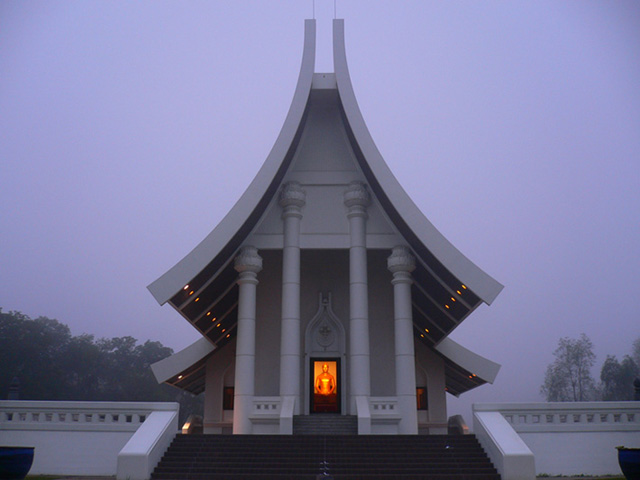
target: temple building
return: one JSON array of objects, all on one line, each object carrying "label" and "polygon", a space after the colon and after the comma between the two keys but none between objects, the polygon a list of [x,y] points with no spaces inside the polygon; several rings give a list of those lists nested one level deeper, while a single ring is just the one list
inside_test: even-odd
[{"label": "temple building", "polygon": [[315,20],[306,20],[302,64],[291,107],[275,144],[253,181],[229,213],[199,245],[147,288],[160,304],[168,303],[202,334],[201,340],[151,367],[158,380],[193,393],[205,392],[204,433],[293,434],[296,420],[308,418],[334,419],[345,416],[355,420],[358,434],[408,434],[447,433],[446,393],[456,396],[495,379],[500,366],[451,341],[448,335],[482,303],[491,304],[503,287],[458,251],[423,215],[393,176],[371,138],[356,101],[346,62],[343,19],[333,20],[334,73],[315,73]]}]

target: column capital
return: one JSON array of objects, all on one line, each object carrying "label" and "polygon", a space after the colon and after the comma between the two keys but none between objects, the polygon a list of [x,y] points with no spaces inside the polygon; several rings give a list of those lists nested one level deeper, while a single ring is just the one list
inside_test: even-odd
[{"label": "column capital", "polygon": [[371,202],[369,193],[365,183],[358,181],[352,181],[347,188],[344,193],[344,203],[348,208],[357,207],[362,207],[366,208]]},{"label": "column capital", "polygon": [[241,274],[245,272],[249,272],[256,274],[262,270],[262,257],[259,256],[257,248],[252,246],[244,246],[234,260],[234,269]]},{"label": "column capital", "polygon": [[299,182],[292,181],[284,183],[280,192],[279,201],[280,206],[284,209],[283,215],[290,214],[301,214],[300,210],[306,203],[306,193]]},{"label": "column capital", "polygon": [[392,253],[387,260],[387,268],[393,273],[403,272],[410,273],[416,269],[415,258],[411,253],[408,247],[401,245],[393,248]]}]

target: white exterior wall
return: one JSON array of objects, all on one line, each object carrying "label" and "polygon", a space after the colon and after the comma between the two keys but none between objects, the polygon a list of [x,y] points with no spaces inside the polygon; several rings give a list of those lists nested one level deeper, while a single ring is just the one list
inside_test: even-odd
[{"label": "white exterior wall", "polygon": [[282,250],[261,250],[260,254],[263,259],[263,269],[259,274],[259,284],[257,288],[256,339],[256,359],[255,370],[256,374],[255,389],[255,394],[262,397],[279,396],[280,356],[281,293],[282,285]]},{"label": "white exterior wall", "polygon": [[370,250],[368,257],[369,279],[369,309],[370,329],[371,397],[384,397],[395,396],[395,373],[393,287],[391,283],[392,274],[388,271],[386,261],[392,251],[386,249],[382,250]]},{"label": "white exterior wall", "polygon": [[[332,309],[345,331],[344,345],[348,345],[349,289],[348,280],[348,250],[313,250],[301,251],[301,350],[304,359],[300,370],[302,406],[301,412],[308,414],[310,384],[309,375],[309,358],[305,355],[305,343],[304,332],[318,310],[318,293],[332,293]],[[386,267],[386,260],[390,251],[386,249],[368,251],[371,361],[371,397],[391,398],[395,396],[395,365],[393,313],[393,287],[391,283],[391,274]],[[281,252],[277,250],[262,250],[263,269],[260,273],[257,295],[256,350],[256,368],[255,391],[256,397],[279,397],[279,351],[281,263]],[[444,364],[443,359],[420,342],[415,341],[416,367],[425,375],[428,394],[429,411],[420,413],[420,433],[445,433],[447,421]],[[222,395],[225,375],[233,377],[233,356],[235,352],[235,342],[230,342],[207,361],[204,425],[205,433],[222,433],[229,430],[231,419],[231,412],[222,411]],[[342,403],[342,414],[353,414],[348,411],[348,357],[342,357],[341,389],[345,394]],[[232,380],[227,386],[233,386]]]},{"label": "white exterior wall", "polygon": [[445,376],[444,360],[422,343],[416,340],[415,344],[416,360],[416,369],[421,371],[426,377],[426,381],[428,404],[428,412],[419,412],[419,429],[420,433],[442,434],[447,433],[447,409],[446,405]]},{"label": "white exterior wall", "polygon": [[620,475],[615,446],[640,447],[640,402],[566,402],[558,403],[524,403],[474,404],[473,409],[475,413],[499,412],[534,454],[536,474],[561,475]]},{"label": "white exterior wall", "polygon": [[[371,356],[371,370],[372,396],[386,397],[395,396],[395,365],[393,343],[393,287],[390,282],[391,275],[386,268],[386,260],[389,250],[369,250],[370,297],[370,331],[371,351],[376,353]],[[281,266],[281,251],[262,250],[263,268],[259,275],[260,282],[257,289],[256,353],[256,396],[265,397],[278,396],[279,378],[279,333]],[[348,250],[302,250],[301,291],[301,331],[304,332],[318,310],[318,292],[332,293],[332,308],[345,330],[344,343],[348,346],[348,318],[349,304],[348,271]],[[205,396],[205,432],[220,433],[224,422],[222,404],[223,375],[232,366],[234,351],[234,342],[228,344],[208,360]],[[308,371],[308,359],[304,360],[300,374],[303,382],[302,397],[305,404],[309,401]],[[347,389],[347,359],[342,358],[343,373],[341,389]],[[445,380],[442,371],[440,376],[434,374],[429,378]],[[299,343],[304,354],[305,340],[303,335]],[[343,403],[342,409],[345,414],[348,403]],[[431,404],[439,404],[435,399],[430,399]],[[440,358],[434,355],[436,362]]]},{"label": "white exterior wall", "polygon": [[[348,250],[302,250],[301,259],[301,320],[303,337],[301,341],[301,346],[305,354],[305,342],[304,333],[319,309],[319,293],[332,294],[332,310],[344,331],[344,345],[348,345],[349,295],[349,282],[348,278],[349,266]],[[303,405],[302,412],[308,414],[310,398],[310,367],[308,355],[305,355],[302,364],[301,380],[306,383],[301,389]],[[342,413],[350,413],[346,410],[348,405],[347,358],[342,355],[341,362],[340,394],[345,393],[342,397]]]},{"label": "white exterior wall", "polygon": [[234,386],[235,354],[235,340],[227,344],[214,355],[208,358],[206,366],[205,393],[203,424],[204,433],[220,434],[221,433],[230,433],[230,429],[232,425],[232,411],[223,411],[223,388],[226,386]]},{"label": "white exterior wall", "polygon": [[4,445],[31,446],[35,447],[34,461],[29,475],[43,475],[112,476],[117,474],[117,455],[130,439],[134,432],[112,432],[96,431],[92,432],[64,431],[44,431],[36,433],[31,431],[0,432],[0,442]]},{"label": "white exterior wall", "polygon": [[173,414],[173,435],[178,432],[177,420],[178,404],[171,403],[79,402],[15,401],[0,401],[0,445],[35,447],[34,459],[30,475],[116,476],[119,453],[142,424],[141,418],[149,419],[153,411]]}]

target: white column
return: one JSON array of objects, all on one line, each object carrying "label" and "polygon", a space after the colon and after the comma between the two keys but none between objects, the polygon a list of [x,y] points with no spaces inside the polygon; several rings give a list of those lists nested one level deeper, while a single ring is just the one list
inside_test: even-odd
[{"label": "white column", "polygon": [[370,203],[370,198],[365,185],[361,182],[352,182],[344,194],[344,203],[348,208],[347,216],[350,224],[350,248],[349,252],[350,274],[350,312],[349,335],[349,359],[350,413],[356,413],[356,397],[370,397],[369,325],[368,318],[368,293],[367,270],[366,233],[367,207]]},{"label": "white column", "polygon": [[235,380],[233,426],[233,434],[248,434],[252,433],[250,417],[254,393],[255,375],[255,337],[257,273],[262,270],[262,258],[258,255],[256,247],[248,246],[242,248],[234,263],[235,270],[239,272],[238,284],[239,288],[238,316],[237,327]]},{"label": "white column", "polygon": [[301,389],[301,347],[300,304],[300,248],[299,244],[300,224],[302,217],[302,208],[305,204],[306,194],[298,182],[288,182],[283,186],[280,196],[279,203],[282,208],[283,230],[282,305],[280,359],[280,397],[291,397],[295,398],[294,414],[299,414],[301,409],[300,393]]},{"label": "white column", "polygon": [[418,430],[415,373],[415,360],[411,292],[412,278],[411,273],[415,268],[415,259],[411,254],[408,248],[404,246],[395,246],[387,262],[388,268],[393,274],[392,282],[394,289],[394,318],[395,352],[396,392],[401,419],[398,434],[417,434]]}]

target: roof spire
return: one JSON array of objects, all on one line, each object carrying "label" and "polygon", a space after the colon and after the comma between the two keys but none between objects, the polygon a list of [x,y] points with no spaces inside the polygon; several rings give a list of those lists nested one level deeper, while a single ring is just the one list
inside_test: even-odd
[{"label": "roof spire", "polygon": [[[334,11],[334,17],[332,18],[336,19],[337,17],[337,0],[335,0],[333,1]],[[316,19],[315,12],[315,0],[312,0],[312,18],[315,19]]]}]

